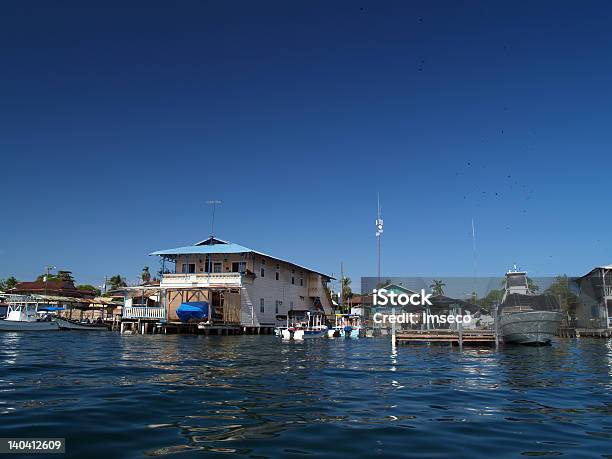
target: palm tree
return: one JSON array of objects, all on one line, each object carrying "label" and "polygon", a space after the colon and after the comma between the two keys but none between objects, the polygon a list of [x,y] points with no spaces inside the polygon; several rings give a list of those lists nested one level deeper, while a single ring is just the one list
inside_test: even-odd
[{"label": "palm tree", "polygon": [[345,305],[348,301],[353,295],[351,287],[351,279],[347,277],[344,277],[342,281],[342,294],[343,302]]},{"label": "palm tree", "polygon": [[110,290],[116,290],[122,287],[126,287],[127,285],[124,279],[119,275],[115,275],[110,278],[108,282],[110,287]]},{"label": "palm tree", "polygon": [[434,279],[432,284],[429,286],[432,290],[432,294],[435,295],[444,295],[444,291],[445,283],[441,280],[436,280]]},{"label": "palm tree", "polygon": [[141,274],[141,278],[144,284],[148,283],[151,279],[151,275],[148,266],[144,266],[144,267]]}]

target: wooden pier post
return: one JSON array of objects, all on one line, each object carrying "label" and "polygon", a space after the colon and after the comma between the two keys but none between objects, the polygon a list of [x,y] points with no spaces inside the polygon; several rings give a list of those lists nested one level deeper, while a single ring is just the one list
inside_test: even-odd
[{"label": "wooden pier post", "polygon": [[499,347],[499,337],[498,316],[498,307],[497,305],[493,308],[494,314],[494,318],[495,338],[495,345],[497,351]]},{"label": "wooden pier post", "polygon": [[[458,335],[459,346],[460,350],[462,350],[463,344],[462,322],[458,323]],[[460,306],[459,311],[459,315],[462,315],[462,310]]]}]

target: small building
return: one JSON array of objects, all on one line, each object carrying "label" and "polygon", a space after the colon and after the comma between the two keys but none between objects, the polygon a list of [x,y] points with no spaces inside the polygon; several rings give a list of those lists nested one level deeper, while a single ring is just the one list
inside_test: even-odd
[{"label": "small building", "polygon": [[12,294],[33,295],[51,295],[76,298],[94,298],[95,294],[94,291],[78,289],[72,281],[50,280],[46,281],[42,279],[29,282],[20,282],[8,291]]},{"label": "small building", "polygon": [[286,315],[291,311],[321,311],[331,315],[333,308],[327,283],[334,278],[326,274],[234,243],[211,237],[192,246],[156,251],[149,255],[162,257],[162,276],[159,287],[135,287],[127,293],[122,321],[148,321],[160,324],[180,324],[176,311],[183,303],[208,302],[213,312],[208,319],[209,325],[220,325],[271,329],[275,324],[277,315]]},{"label": "small building", "polygon": [[590,272],[575,280],[579,288],[579,301],[576,307],[575,314],[575,322],[576,328],[591,329],[608,329],[612,328],[612,265],[594,267]]}]

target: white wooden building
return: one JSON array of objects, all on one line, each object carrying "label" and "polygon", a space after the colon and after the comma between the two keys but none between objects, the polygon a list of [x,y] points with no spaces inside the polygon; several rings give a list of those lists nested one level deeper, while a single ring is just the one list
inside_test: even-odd
[{"label": "white wooden building", "polygon": [[272,327],[278,315],[285,315],[290,311],[322,310],[327,314],[332,314],[333,308],[327,284],[333,277],[306,267],[233,243],[212,237],[192,246],[156,251],[149,255],[162,257],[163,275],[160,282],[158,300],[154,306],[126,304],[124,319],[149,319],[167,323],[178,322],[176,310],[183,302],[198,301],[207,301],[212,304],[218,317],[212,320],[221,324],[248,327]]}]

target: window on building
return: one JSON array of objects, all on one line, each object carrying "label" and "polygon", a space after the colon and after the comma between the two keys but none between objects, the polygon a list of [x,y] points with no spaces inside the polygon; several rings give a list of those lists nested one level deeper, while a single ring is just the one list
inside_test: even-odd
[{"label": "window on building", "polygon": [[246,262],[242,261],[243,262],[232,262],[232,270],[230,271],[235,272],[244,273],[246,270]]},{"label": "window on building", "polygon": [[295,278],[292,274],[291,279],[291,283],[294,284],[295,284]]},{"label": "window on building", "polygon": [[190,273],[191,274],[196,272],[196,265],[195,263],[192,263],[188,264],[188,273]]},{"label": "window on building", "polygon": [[214,263],[213,264],[213,273],[221,273],[222,271],[222,263],[220,262],[216,262]]},{"label": "window on building", "polygon": [[260,312],[263,313],[265,312],[265,302],[264,298],[261,298],[260,301]]},{"label": "window on building", "polygon": [[187,273],[187,264],[183,263],[181,266],[181,273]]},{"label": "window on building", "polygon": [[294,304],[292,300],[290,303],[290,310],[293,310],[293,306]]},{"label": "window on building", "polygon": [[260,271],[260,273],[261,277],[265,277],[265,271],[263,267],[262,267]]},{"label": "window on building", "polygon": [[278,282],[279,278],[279,274],[278,270],[275,274],[275,278]]},{"label": "window on building", "polygon": [[303,278],[300,278],[300,286],[301,286],[305,285],[303,283]]},{"label": "window on building", "polygon": [[281,300],[277,300],[275,304],[275,310],[277,315],[279,312],[280,307],[281,307],[283,302]]}]

